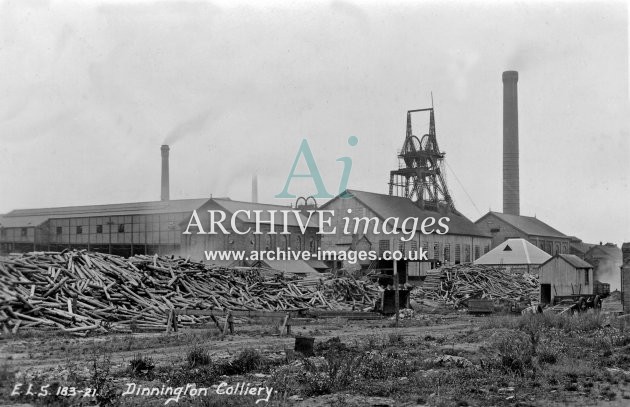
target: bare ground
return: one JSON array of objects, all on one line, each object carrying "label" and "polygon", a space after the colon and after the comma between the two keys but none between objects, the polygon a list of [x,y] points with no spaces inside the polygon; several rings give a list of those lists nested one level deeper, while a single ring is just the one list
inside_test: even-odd
[{"label": "bare ground", "polygon": [[[255,406],[255,397],[218,395],[215,387],[222,382],[232,384],[243,382],[275,388],[268,405],[336,406],[395,405],[467,406],[507,405],[512,406],[630,406],[630,336],[625,330],[604,318],[585,321],[578,327],[571,321],[547,321],[548,326],[511,316],[472,317],[461,312],[446,315],[424,315],[402,320],[398,329],[392,320],[362,321],[331,321],[297,329],[289,336],[277,335],[277,323],[237,323],[235,335],[221,336],[216,328],[190,329],[174,333],[137,333],[80,338],[45,332],[0,339],[0,399],[4,404],[51,405],[164,405],[167,397],[119,396],[129,382],[152,386],[176,386],[196,382],[198,387],[215,386],[208,397],[181,397],[178,405]],[[82,388],[99,384],[111,393],[100,399],[75,396],[11,396],[16,383],[35,384],[35,388],[48,383],[51,390],[63,386]],[[304,360],[292,351],[296,335],[315,337],[317,356]],[[252,349],[263,362],[235,374],[224,366],[233,366],[244,349]],[[189,356],[194,347],[205,349],[210,360],[201,366],[191,366]],[[128,369],[133,358],[149,358],[154,367],[134,373]],[[104,366],[106,371],[99,376],[99,366]],[[534,354],[527,353],[534,342]]]}]

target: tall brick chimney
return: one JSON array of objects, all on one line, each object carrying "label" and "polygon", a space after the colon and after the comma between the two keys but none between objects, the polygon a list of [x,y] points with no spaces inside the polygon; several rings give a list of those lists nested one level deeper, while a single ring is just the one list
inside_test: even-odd
[{"label": "tall brick chimney", "polygon": [[161,168],[161,201],[169,201],[170,197],[169,177],[169,151],[170,149],[168,145],[162,145],[161,148],[162,163]]},{"label": "tall brick chimney", "polygon": [[519,178],[519,155],[518,132],[518,96],[517,91],[518,71],[506,71],[502,73],[503,87],[503,213],[515,215],[520,215]]}]

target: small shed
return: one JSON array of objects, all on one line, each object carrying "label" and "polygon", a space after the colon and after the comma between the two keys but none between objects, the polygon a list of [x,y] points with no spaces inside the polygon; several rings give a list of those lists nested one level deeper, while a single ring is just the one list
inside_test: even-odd
[{"label": "small shed", "polygon": [[593,269],[591,265],[585,261],[574,255],[566,254],[557,254],[539,266],[540,294],[540,302],[545,304],[552,303],[555,296],[576,295],[582,294],[587,295],[593,294]]}]

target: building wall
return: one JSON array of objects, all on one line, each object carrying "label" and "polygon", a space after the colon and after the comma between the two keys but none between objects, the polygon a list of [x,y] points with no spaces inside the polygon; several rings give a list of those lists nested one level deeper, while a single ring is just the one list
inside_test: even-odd
[{"label": "building wall", "polygon": [[38,244],[41,240],[41,229],[32,226],[27,227],[16,227],[0,228],[0,255],[6,255],[15,252],[23,252],[38,250]]},{"label": "building wall", "polygon": [[[380,233],[380,229],[374,234],[373,222],[365,235],[363,235],[363,225],[356,240],[364,238],[371,243],[370,250],[380,252],[394,249],[391,242],[396,241],[400,248],[407,251],[423,248],[428,252],[427,258],[447,264],[470,263],[489,251],[491,242],[490,238],[449,234],[443,235],[434,234],[426,235],[416,232],[413,238],[405,243],[400,240],[405,234],[386,234]],[[332,200],[325,209],[335,211],[335,215],[332,219],[331,227],[336,227],[336,235],[322,235],[322,248],[326,250],[343,250],[348,248],[348,244],[339,245],[339,242],[349,242],[349,237],[344,232],[344,218],[365,217],[372,218],[378,216],[354,197]],[[419,264],[410,263],[409,276],[424,275],[431,267],[430,263],[424,262]],[[350,228],[353,228],[353,222],[350,222]],[[349,215],[348,209],[353,210]],[[363,247],[368,246],[362,242]]]},{"label": "building wall", "polygon": [[[592,269],[577,269],[561,258],[555,257],[539,268],[539,280],[540,284],[551,284],[551,302],[556,295],[593,294],[593,274]],[[586,273],[588,273],[588,285],[587,282]]]},{"label": "building wall", "polygon": [[151,254],[158,253],[176,253],[180,250],[182,231],[180,227],[180,222],[189,217],[191,213],[168,213],[166,214],[136,215],[104,216],[64,218],[56,218],[50,219],[38,228],[31,227],[25,228],[4,228],[0,240],[0,251],[5,254],[9,252],[23,252],[37,250],[62,250],[66,248],[75,248],[117,254],[125,256],[141,253]]},{"label": "building wall", "polygon": [[563,254],[570,254],[570,237],[563,238],[539,236],[533,235],[529,235],[512,226],[512,225],[491,214],[490,214],[477,221],[476,224],[480,230],[488,234],[492,235],[492,248],[494,248],[508,239],[513,238],[523,238],[538,247],[552,256],[558,253]]}]

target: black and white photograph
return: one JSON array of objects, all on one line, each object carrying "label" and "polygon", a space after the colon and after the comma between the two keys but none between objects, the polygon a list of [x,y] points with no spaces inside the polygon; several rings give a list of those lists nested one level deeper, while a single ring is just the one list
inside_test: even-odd
[{"label": "black and white photograph", "polygon": [[80,406],[465,407],[630,406],[630,4],[624,0],[296,0],[0,0],[0,405],[13,407]]}]

